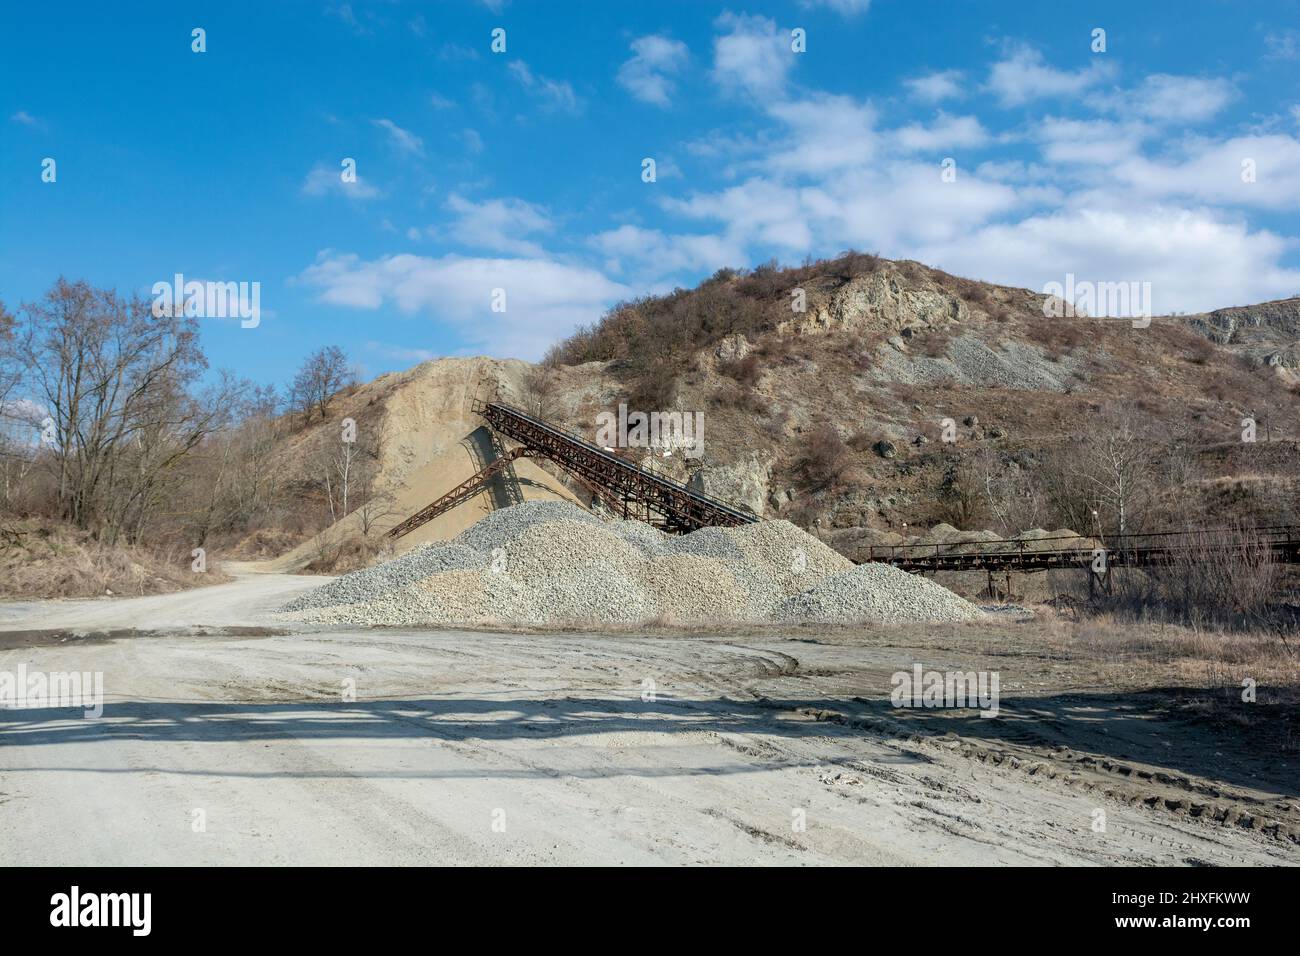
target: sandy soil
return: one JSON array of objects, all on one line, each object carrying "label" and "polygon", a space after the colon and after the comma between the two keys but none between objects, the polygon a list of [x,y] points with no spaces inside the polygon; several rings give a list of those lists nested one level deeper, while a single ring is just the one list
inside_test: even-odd
[{"label": "sandy soil", "polygon": [[[1296,865],[1296,757],[1252,749],[1229,728],[1191,719],[1171,705],[1171,691],[1103,688],[1006,622],[945,630],[711,634],[539,635],[442,631],[307,631],[273,622],[269,610],[322,579],[239,573],[235,582],[194,591],[132,600],[39,602],[0,606],[0,670],[103,671],[105,716],[91,721],[70,710],[0,710],[0,856],[48,864],[598,864],[1149,864]],[[1002,683],[1002,715],[992,720],[957,711],[904,711],[889,707],[889,675],[919,662],[930,668],[998,669]]]}]

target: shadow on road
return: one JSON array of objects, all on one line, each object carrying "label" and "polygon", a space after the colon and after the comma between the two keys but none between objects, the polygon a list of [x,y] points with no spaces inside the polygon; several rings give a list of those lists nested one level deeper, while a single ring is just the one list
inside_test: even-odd
[{"label": "shadow on road", "polygon": [[[790,739],[852,737],[876,740],[907,733],[952,734],[995,744],[1074,751],[1119,761],[1136,761],[1237,786],[1294,795],[1300,776],[1274,749],[1258,747],[1259,736],[1234,726],[1186,717],[1177,710],[1178,702],[1197,694],[1222,696],[1220,691],[1169,687],[1140,694],[1070,694],[1003,699],[997,718],[981,718],[976,710],[899,709],[886,699],[828,698],[766,700],[700,699],[565,696],[548,699],[430,697],[388,700],[267,702],[108,702],[102,720],[85,719],[74,709],[0,710],[0,748],[9,752],[0,764],[14,771],[14,748],[130,740],[145,743],[315,741],[403,741],[447,744],[574,738],[595,734],[747,734]],[[777,749],[767,758],[760,747],[745,761],[693,772],[728,773],[799,763]],[[1272,719],[1293,723],[1297,715],[1291,710]],[[842,715],[847,721],[812,719],[816,715]],[[898,760],[925,760],[923,755],[898,755]]]}]

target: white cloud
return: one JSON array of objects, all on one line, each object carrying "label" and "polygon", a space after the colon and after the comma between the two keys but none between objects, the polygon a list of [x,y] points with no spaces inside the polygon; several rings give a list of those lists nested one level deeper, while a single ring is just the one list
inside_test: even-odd
[{"label": "white cloud", "polygon": [[1151,282],[1152,308],[1158,315],[1174,311],[1192,312],[1232,304],[1244,304],[1289,295],[1300,287],[1300,272],[1277,265],[1290,242],[1268,231],[1251,231],[1245,223],[1206,211],[1159,205],[1099,208],[1095,198],[1013,223],[988,225],[954,241],[917,247],[916,254],[927,262],[953,272],[1041,290],[1048,281],[1064,282],[1066,273],[1073,273],[1077,280],[1096,282]]},{"label": "white cloud", "polygon": [[440,357],[435,353],[429,350],[395,345],[373,341],[369,341],[364,345],[367,350],[387,358],[403,362],[413,362],[420,363]]},{"label": "white cloud", "polygon": [[[571,332],[580,323],[594,322],[612,303],[627,297],[631,290],[590,268],[537,258],[470,258],[450,255],[435,259],[402,253],[365,261],[356,255],[326,250],[297,279],[317,291],[318,299],[326,304],[374,312],[390,304],[407,315],[421,314],[453,327],[474,346],[499,356],[538,358],[553,341]],[[506,311],[492,311],[494,291],[505,291]]]},{"label": "white cloud", "polygon": [[688,61],[688,51],[684,43],[662,35],[650,35],[635,39],[631,45],[633,56],[621,65],[617,73],[618,82],[639,100],[660,106],[668,106],[674,90],[673,78]]},{"label": "white cloud", "polygon": [[1096,119],[1083,120],[1059,118],[1049,116],[1036,123],[1032,134],[1040,144],[1045,160],[1059,165],[1092,164],[1108,166],[1138,154],[1150,130],[1141,123],[1125,123]]},{"label": "white cloud", "polygon": [[1140,85],[1132,90],[1094,96],[1090,102],[1097,108],[1114,110],[1124,115],[1164,123],[1191,124],[1207,120],[1218,114],[1238,94],[1232,83],[1222,78],[1203,78],[1162,74],[1153,74],[1145,77]]},{"label": "white cloud", "polygon": [[458,218],[449,230],[454,238],[470,247],[526,256],[540,256],[544,254],[540,246],[524,237],[532,234],[548,232],[554,227],[544,208],[516,198],[491,199],[476,203],[453,193],[446,201],[447,206]]},{"label": "white cloud", "polygon": [[916,98],[929,102],[937,102],[947,99],[962,98],[966,93],[964,72],[957,70],[944,70],[906,80],[905,84]]},{"label": "white cloud", "polygon": [[558,81],[534,74],[524,61],[517,60],[510,63],[508,69],[525,90],[542,102],[544,108],[576,113],[580,111],[581,105],[570,84],[564,81]]},{"label": "white cloud", "polygon": [[1290,29],[1279,32],[1267,34],[1264,39],[1267,52],[1266,56],[1270,59],[1277,59],[1294,60],[1300,58],[1300,31]]},{"label": "white cloud", "polygon": [[744,261],[744,247],[723,237],[711,235],[667,234],[659,230],[626,225],[601,233],[591,239],[591,244],[607,257],[606,268],[614,272],[632,271],[648,279],[655,279],[681,272],[715,271],[725,266],[733,266]]},{"label": "white cloud", "polygon": [[713,76],[725,90],[743,92],[765,101],[781,95],[794,60],[788,33],[782,34],[774,21],[762,16],[740,15],[727,12],[714,21],[716,26],[727,31],[715,38]]},{"label": "white cloud", "polygon": [[1114,74],[1114,68],[1107,61],[1095,61],[1088,67],[1073,71],[1059,70],[1047,64],[1039,50],[1022,46],[1015,49],[1010,56],[994,64],[991,70],[987,86],[997,97],[1004,107],[1020,106],[1039,98],[1076,96]]},{"label": "white cloud", "polygon": [[41,123],[34,117],[25,111],[20,109],[10,116],[11,121],[23,125],[35,128],[41,127]]},{"label": "white cloud", "polygon": [[812,186],[794,186],[766,177],[754,177],[737,186],[711,193],[697,193],[683,200],[665,200],[664,207],[685,217],[719,224],[721,236],[731,248],[756,251],[776,248],[786,255],[842,250],[847,247],[887,250],[958,236],[1024,204],[1024,197],[1012,186],[965,173],[949,184],[942,181],[938,164],[889,162],[865,164],[855,170],[841,170]]},{"label": "white cloud", "polygon": [[454,101],[436,92],[430,94],[429,100],[430,104],[434,109],[440,110],[452,108],[456,105]]},{"label": "white cloud", "polygon": [[866,249],[904,250],[921,243],[958,237],[998,216],[1009,214],[1025,205],[1025,198],[1015,186],[982,179],[971,171],[960,171],[955,182],[943,182],[938,163],[893,162],[878,168],[863,168],[826,185],[824,204],[811,208],[820,218],[814,225],[820,237],[838,249],[850,246]]},{"label": "white cloud", "polygon": [[981,146],[989,141],[989,135],[977,118],[970,116],[952,116],[940,111],[929,125],[919,123],[911,124],[892,133],[893,142],[905,151],[925,151],[965,147],[970,148]]},{"label": "white cloud", "polygon": [[855,16],[866,12],[870,6],[871,0],[801,0],[801,5],[805,7],[825,7],[844,16]]},{"label": "white cloud", "polygon": [[[1182,196],[1203,202],[1276,210],[1300,208],[1300,140],[1292,136],[1276,135],[1234,137],[1222,142],[1206,139],[1190,141],[1181,157],[1156,159],[1134,156],[1113,166],[1111,174],[1121,183],[1150,197]],[[1243,179],[1243,173],[1252,167],[1254,176]]]},{"label": "white cloud", "polygon": [[695,194],[684,200],[666,199],[665,207],[689,218],[721,222],[728,240],[741,249],[759,244],[778,248],[786,252],[803,252],[811,247],[813,235],[809,225],[810,218],[803,206],[804,195],[801,190],[766,178],[754,177],[739,185],[717,192]]},{"label": "white cloud", "polygon": [[484,148],[484,144],[480,135],[477,131],[471,128],[465,128],[459,135],[460,140],[464,143],[467,151],[473,154],[478,154],[482,152]]},{"label": "white cloud", "polygon": [[342,177],[342,168],[334,169],[319,163],[308,174],[301,188],[301,194],[308,196],[322,196],[330,194],[339,194],[355,200],[373,199],[381,195],[380,191],[358,174],[354,182],[343,182]]},{"label": "white cloud", "polygon": [[424,146],[421,138],[399,126],[388,118],[372,120],[373,124],[383,129],[388,133],[391,144],[400,152],[407,155],[424,155]]},{"label": "white cloud", "polygon": [[872,107],[845,96],[817,94],[805,99],[774,104],[768,108],[769,114],[783,123],[789,134],[771,153],[764,164],[766,168],[785,173],[825,174],[837,169],[859,165],[871,159],[876,151],[879,137],[875,129],[876,113]]}]

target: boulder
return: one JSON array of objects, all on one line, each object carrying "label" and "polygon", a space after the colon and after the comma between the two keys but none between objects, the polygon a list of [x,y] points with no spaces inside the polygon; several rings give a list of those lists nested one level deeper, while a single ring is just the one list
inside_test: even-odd
[{"label": "boulder", "polygon": [[743,334],[736,333],[725,337],[719,342],[715,349],[715,354],[719,360],[726,362],[737,361],[747,356],[752,349],[751,345]]},{"label": "boulder", "polygon": [[701,467],[690,476],[688,485],[691,489],[719,500],[733,507],[740,508],[762,516],[769,496],[769,486],[773,459],[754,455],[729,464],[708,464]]}]

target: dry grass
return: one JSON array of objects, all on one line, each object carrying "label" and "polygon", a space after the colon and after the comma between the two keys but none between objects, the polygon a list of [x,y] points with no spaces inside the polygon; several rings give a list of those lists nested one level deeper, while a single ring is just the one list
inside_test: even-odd
[{"label": "dry grass", "polygon": [[1124,613],[1071,614],[1039,607],[1036,619],[1026,629],[1040,638],[1043,648],[1068,656],[1112,679],[1125,674],[1124,685],[1240,688],[1240,681],[1248,677],[1300,702],[1300,644],[1269,629],[1244,630],[1153,621],[1136,623]]},{"label": "dry grass", "polygon": [[228,553],[229,557],[244,560],[256,560],[276,557],[291,550],[304,540],[304,534],[279,528],[257,529],[243,537]]},{"label": "dry grass", "polygon": [[228,581],[209,556],[208,570],[200,574],[192,570],[189,552],[165,558],[141,548],[106,545],[86,533],[60,523],[30,519],[5,522],[0,532],[0,599],[78,598],[108,595],[135,596],[170,592]]},{"label": "dry grass", "polygon": [[321,536],[312,559],[302,570],[307,573],[320,574],[342,574],[374,564],[381,555],[387,557],[391,556],[391,544],[387,538],[352,533],[342,538],[327,534]]}]

